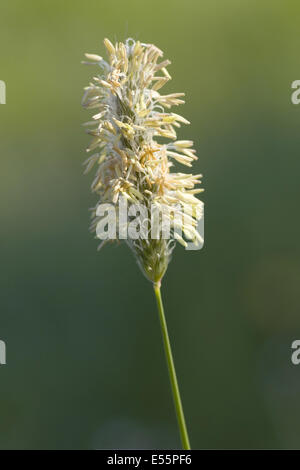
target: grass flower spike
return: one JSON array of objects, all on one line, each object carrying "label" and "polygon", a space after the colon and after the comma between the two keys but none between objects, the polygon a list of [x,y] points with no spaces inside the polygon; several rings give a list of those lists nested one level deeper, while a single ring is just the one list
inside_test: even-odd
[{"label": "grass flower spike", "polygon": [[[87,151],[91,154],[85,163],[87,172],[96,166],[96,173],[91,188],[98,196],[98,201],[92,212],[92,230],[96,230],[99,219],[97,212],[98,204],[109,203],[116,207],[120,204],[121,199],[125,198],[129,207],[138,204],[143,206],[146,210],[140,220],[142,226],[147,221],[146,235],[152,234],[153,228],[152,208],[156,208],[170,228],[171,234],[168,239],[160,229],[156,236],[143,236],[133,239],[129,237],[125,240],[134,253],[142,270],[148,279],[153,282],[158,305],[170,377],[183,446],[188,449],[189,443],[169,340],[160,293],[160,285],[169,263],[172,251],[177,241],[187,247],[187,238],[197,244],[203,242],[197,230],[197,224],[202,215],[202,203],[195,195],[203,190],[194,188],[200,183],[201,174],[196,175],[172,171],[175,162],[190,167],[196,158],[192,140],[177,140],[176,129],[189,122],[179,114],[169,111],[171,107],[183,104],[183,93],[162,94],[161,89],[171,78],[166,68],[171,62],[162,59],[163,52],[152,44],[145,44],[131,39],[113,45],[107,38],[104,42],[108,57],[108,61],[95,54],[86,54],[86,64],[97,65],[97,71],[91,82],[85,89],[82,103],[85,108],[93,110],[94,114],[91,121],[86,124],[92,139]],[[119,230],[116,235],[116,239],[123,239]]]},{"label": "grass flower spike", "polygon": [[[96,54],[85,54],[90,64],[96,64],[101,71],[84,91],[83,106],[96,111],[92,122],[86,123],[89,127],[88,133],[93,137],[87,152],[97,151],[86,160],[86,172],[97,164],[96,175],[92,185],[92,191],[98,194],[100,203],[108,202],[118,204],[120,194],[127,199],[129,204],[141,204],[149,210],[148,219],[150,219],[150,208],[155,207],[168,219],[172,230],[172,236],[168,241],[161,236],[155,239],[149,237],[136,240],[126,240],[136,255],[139,263],[147,277],[154,282],[159,282],[166,271],[175,240],[186,246],[183,235],[196,240],[202,241],[196,229],[197,221],[202,215],[202,203],[195,196],[202,189],[194,189],[201,175],[184,174],[171,171],[174,160],[190,168],[196,157],[192,141],[176,140],[175,128],[189,122],[179,115],[164,110],[183,103],[183,92],[163,95],[159,91],[171,78],[166,68],[170,63],[167,59],[158,63],[163,51],[150,44],[144,44],[128,39],[125,44],[119,43],[114,45],[106,38],[104,42],[108,55],[108,62]],[[92,230],[95,229],[99,219],[96,215],[97,205],[93,212]],[[158,138],[166,138],[168,143],[158,143]]]}]

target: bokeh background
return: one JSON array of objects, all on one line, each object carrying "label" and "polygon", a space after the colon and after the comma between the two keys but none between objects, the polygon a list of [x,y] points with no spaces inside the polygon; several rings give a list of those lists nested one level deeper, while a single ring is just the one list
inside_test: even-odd
[{"label": "bokeh background", "polygon": [[80,125],[90,117],[80,106],[82,91],[94,71],[80,64],[85,51],[104,54],[103,37],[116,41],[131,37],[158,45],[173,64],[168,68],[173,78],[165,90],[172,92],[186,91],[186,104],[177,110],[193,123],[180,129],[179,138],[194,139],[199,157],[194,170],[205,174],[205,247],[199,252],[176,248],[162,289],[191,441],[193,448],[300,448],[300,367],[291,364],[291,342],[300,338],[299,194],[300,152],[300,107],[291,103],[291,82],[300,78],[299,2],[266,0],[139,1],[11,0],[0,4],[0,79],[7,83],[7,104],[0,106],[1,195],[0,200],[1,222],[0,247],[1,257],[0,338],[7,343],[7,365],[0,367],[0,448],[7,449],[178,448],[180,444],[168,381],[155,302],[150,284],[144,279],[126,245],[110,246],[97,253],[97,242],[89,232],[89,208],[96,202],[89,190],[91,176],[81,176],[88,139]]}]

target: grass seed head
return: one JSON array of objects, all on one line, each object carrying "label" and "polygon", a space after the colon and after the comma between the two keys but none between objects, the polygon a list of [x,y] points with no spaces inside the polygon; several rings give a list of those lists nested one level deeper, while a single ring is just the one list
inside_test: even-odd
[{"label": "grass seed head", "polygon": [[[111,203],[117,206],[121,196],[125,197],[129,204],[142,204],[147,208],[149,221],[151,207],[154,206],[164,214],[175,227],[169,240],[160,235],[157,239],[150,238],[133,240],[129,238],[126,241],[134,253],[142,270],[151,281],[158,284],[165,273],[176,241],[185,246],[184,236],[197,240],[198,234],[196,226],[202,211],[202,202],[194,195],[202,190],[193,189],[200,181],[201,175],[186,174],[171,171],[175,161],[190,168],[197,158],[193,149],[193,142],[188,140],[177,140],[175,128],[190,123],[181,116],[165,110],[183,103],[183,93],[162,94],[161,89],[172,78],[166,68],[171,63],[167,60],[162,60],[163,52],[152,44],[146,44],[130,39],[114,45],[106,38],[104,42],[108,57],[107,61],[97,54],[86,54],[87,64],[98,66],[98,72],[84,91],[82,105],[94,113],[91,122],[87,123],[88,131],[92,138],[87,152],[93,152],[85,162],[87,172],[96,167],[95,176],[90,189],[98,195],[98,204]],[[96,214],[97,205],[92,212],[92,230],[96,229],[98,218]],[[183,236],[179,235],[177,228],[182,232]],[[166,143],[160,143],[162,137]],[[191,216],[184,216],[187,212]]]}]

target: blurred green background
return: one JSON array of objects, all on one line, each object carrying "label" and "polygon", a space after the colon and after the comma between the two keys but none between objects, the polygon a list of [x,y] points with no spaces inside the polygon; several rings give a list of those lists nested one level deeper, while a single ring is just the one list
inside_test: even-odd
[{"label": "blurred green background", "polygon": [[1,288],[0,338],[7,344],[7,365],[0,367],[0,449],[176,448],[180,446],[163,351],[156,308],[151,286],[141,274],[126,245],[110,246],[97,253],[97,242],[89,232],[89,208],[96,202],[89,189],[92,176],[81,176],[88,139],[80,125],[90,117],[80,106],[82,90],[95,70],[80,65],[84,52],[104,53],[103,37],[116,41],[131,37],[156,44],[172,62],[169,70],[173,78],[165,90],[172,92],[186,91],[186,105],[174,109],[193,123],[181,129],[178,137],[194,140],[199,156],[194,172],[204,172],[205,246],[200,252],[176,248],[162,289],[172,343],[193,448],[300,448],[300,366],[291,365],[291,342],[300,338],[300,291],[299,240],[300,106],[291,105],[291,82],[300,78],[299,1],[192,0],[136,1],[23,1],[9,0],[0,6],[0,78],[7,84],[7,105],[0,105],[1,195]]}]

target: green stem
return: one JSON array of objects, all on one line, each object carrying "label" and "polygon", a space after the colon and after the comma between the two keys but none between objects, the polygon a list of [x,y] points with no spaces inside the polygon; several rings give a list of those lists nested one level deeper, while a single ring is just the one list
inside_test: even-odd
[{"label": "green stem", "polygon": [[180,434],[183,449],[187,450],[191,449],[188,435],[185,420],[181,399],[178,385],[174,363],[172,353],[164,311],[161,294],[160,286],[160,282],[153,285],[157,302],[158,309],[162,333],[164,346],[167,362],[173,397],[174,401]]}]

